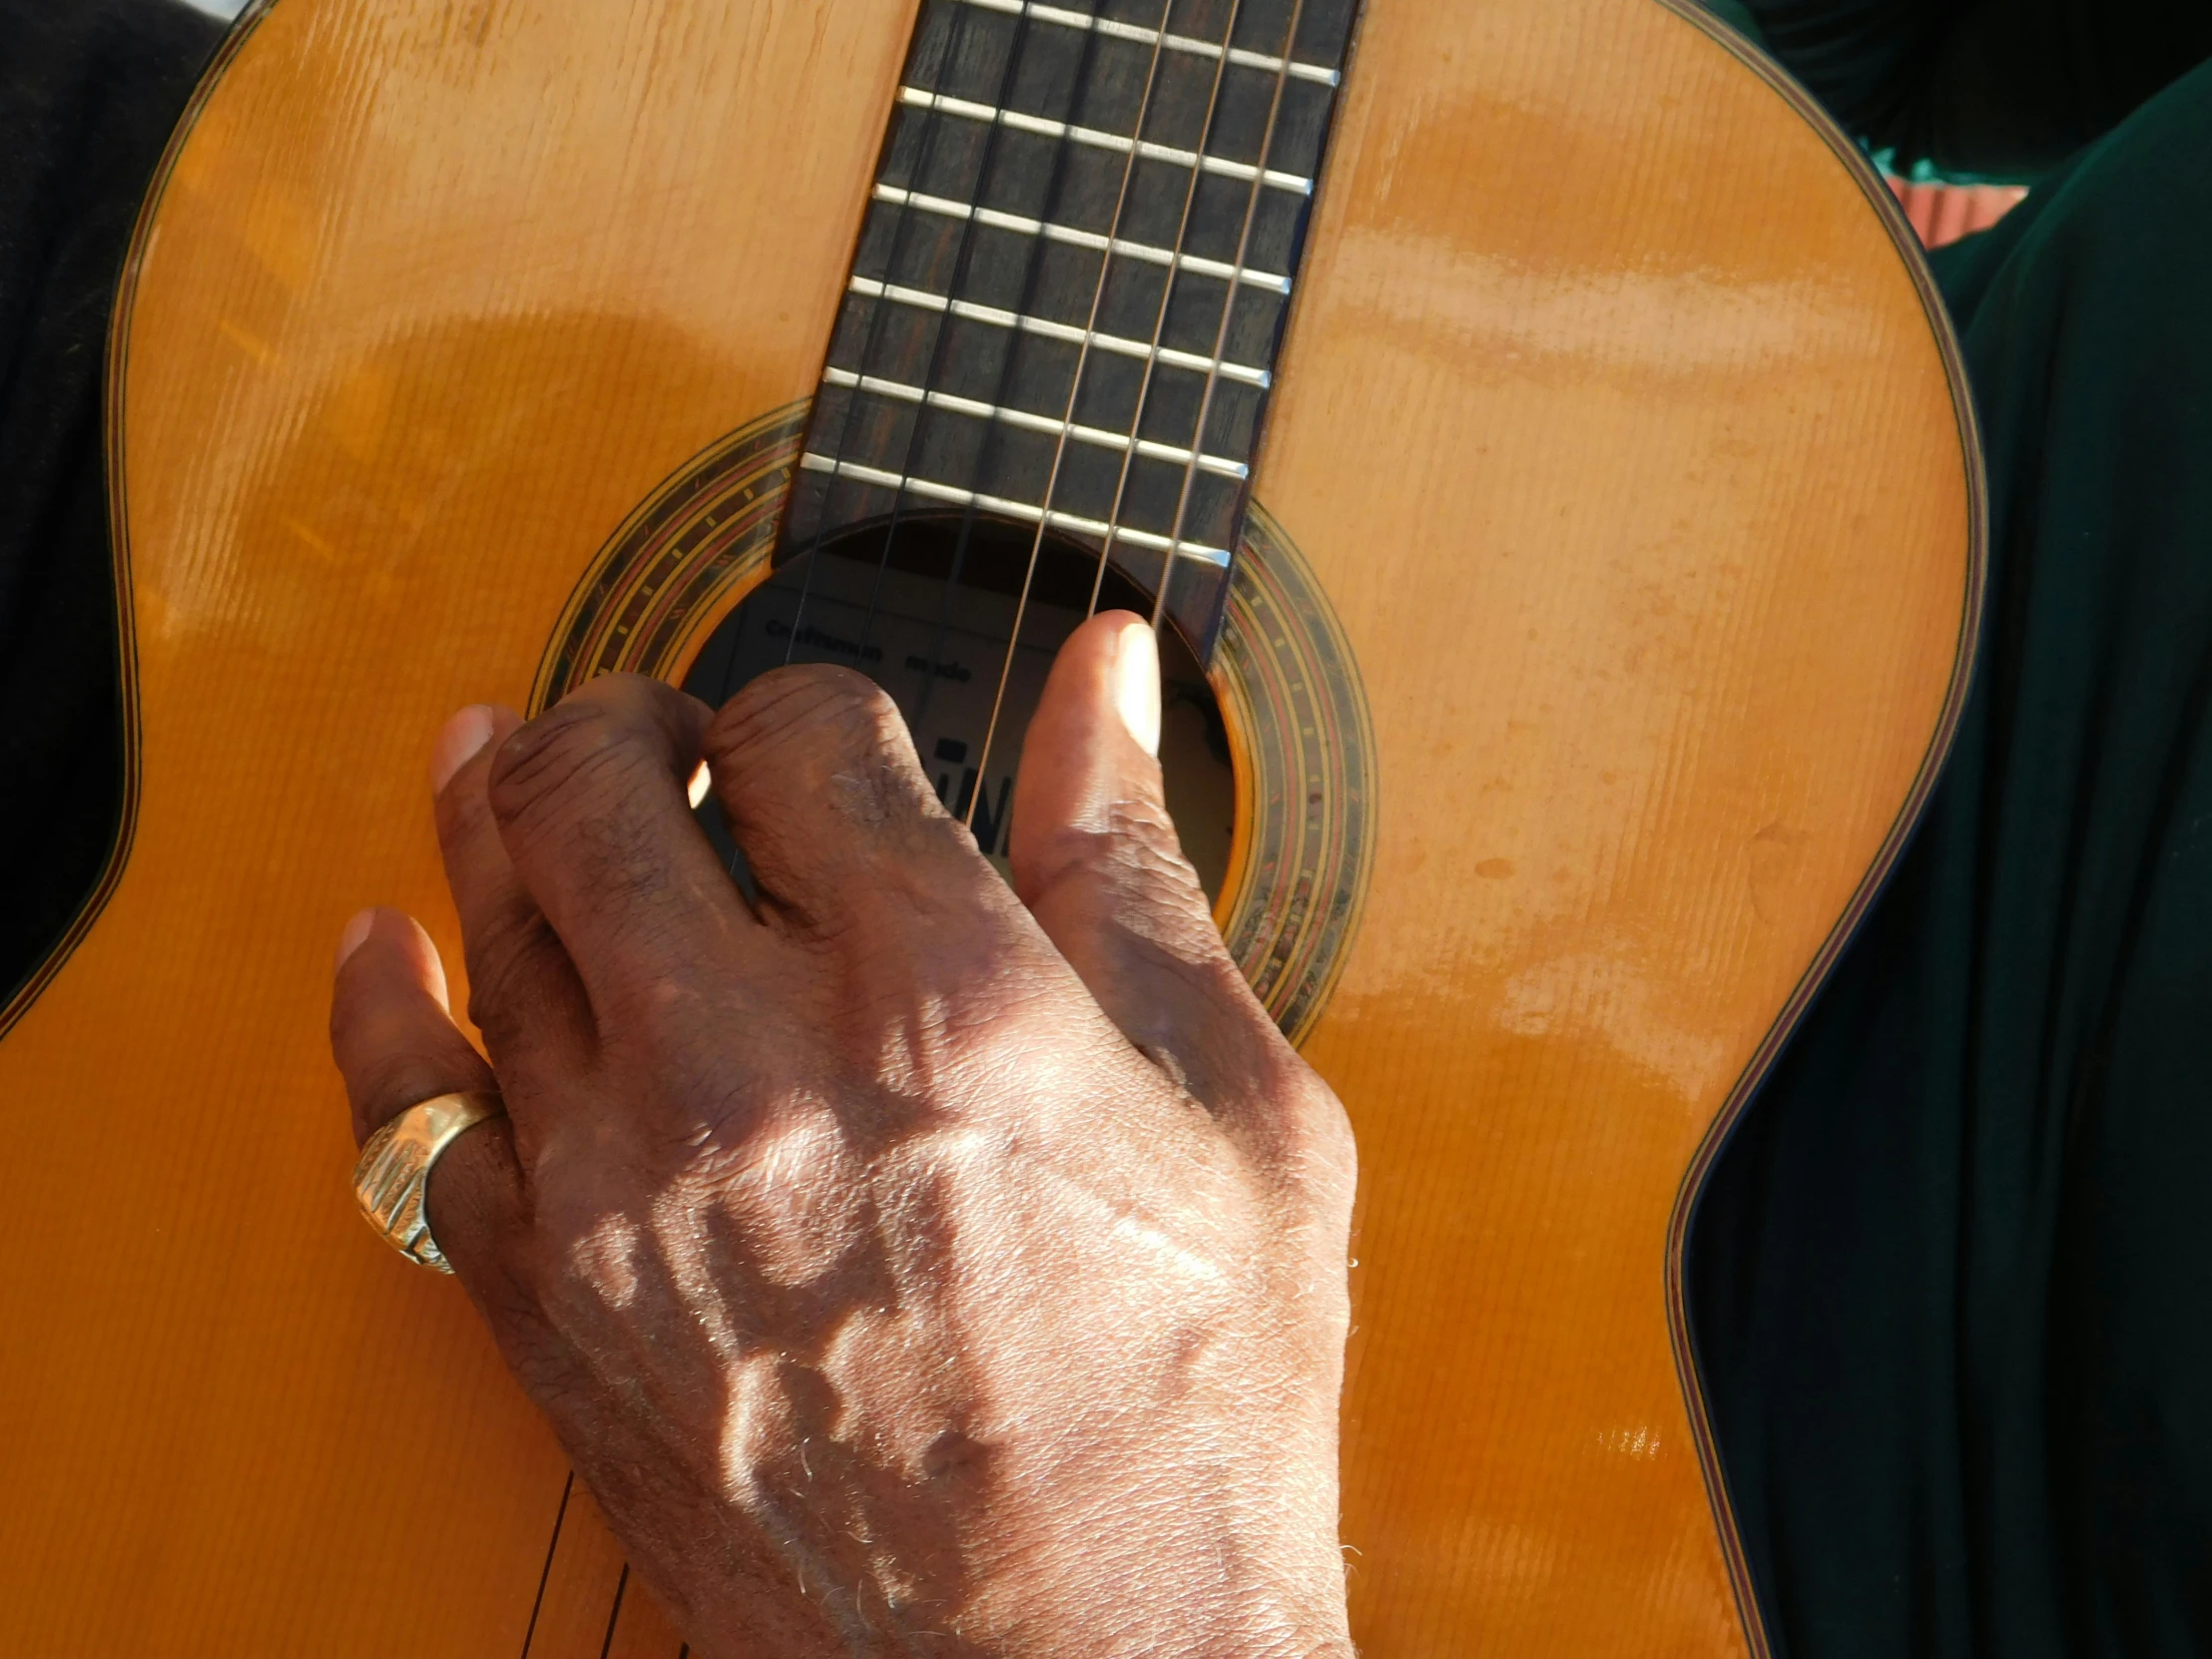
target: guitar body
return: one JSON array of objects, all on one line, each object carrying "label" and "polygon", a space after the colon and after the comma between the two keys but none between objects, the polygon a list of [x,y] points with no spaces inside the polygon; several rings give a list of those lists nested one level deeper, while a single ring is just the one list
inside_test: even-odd
[{"label": "guitar body", "polygon": [[[116,863],[66,947],[8,1011],[0,1067],[10,1200],[0,1209],[0,1553],[15,1652],[319,1658],[678,1655],[452,1282],[405,1268],[351,1213],[346,1116],[323,1043],[328,960],[342,919],[369,901],[423,919],[458,964],[432,836],[423,759],[463,702],[544,696],[582,580],[638,506],[695,457],[814,394],[912,24],[914,0],[281,0],[240,26],[180,134],[140,235],[116,329],[111,438],[132,773]],[[1881,875],[1934,776],[1965,679],[1979,584],[1979,497],[1967,404],[1943,322],[1875,182],[1802,101],[1705,26],[1652,0],[1367,0],[1252,487],[1359,706],[1294,737],[1358,778],[1359,852],[1296,1014],[1305,1052],[1347,1102],[1362,1155],[1343,1533],[1361,1652],[1711,1655],[1762,1649],[1688,1349],[1681,1236],[1707,1161]],[[1264,875],[1257,763],[1243,750],[1226,919]],[[677,674],[716,619],[702,609],[654,662]],[[1254,744],[1246,694],[1222,694],[1231,732]]]}]

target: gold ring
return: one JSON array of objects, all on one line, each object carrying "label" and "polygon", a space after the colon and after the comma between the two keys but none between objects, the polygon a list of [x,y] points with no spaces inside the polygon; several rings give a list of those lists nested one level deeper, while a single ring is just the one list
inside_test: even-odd
[{"label": "gold ring", "polygon": [[407,1108],[372,1134],[361,1148],[352,1180],[356,1199],[369,1226],[411,1262],[450,1275],[453,1271],[431,1233],[426,1212],[426,1189],[431,1170],[446,1148],[466,1130],[492,1117],[504,1115],[503,1101],[496,1092],[442,1094]]}]

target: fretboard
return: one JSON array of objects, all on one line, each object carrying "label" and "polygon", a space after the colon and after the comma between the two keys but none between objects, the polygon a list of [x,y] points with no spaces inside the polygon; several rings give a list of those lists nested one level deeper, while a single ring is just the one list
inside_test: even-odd
[{"label": "fretboard", "polygon": [[830,351],[784,531],[784,558],[804,555],[844,530],[924,515],[984,516],[1044,527],[1107,557],[1150,594],[1168,577],[1165,611],[1202,654],[1214,636],[1358,0],[1099,0],[1075,7],[1016,0],[924,0]]}]

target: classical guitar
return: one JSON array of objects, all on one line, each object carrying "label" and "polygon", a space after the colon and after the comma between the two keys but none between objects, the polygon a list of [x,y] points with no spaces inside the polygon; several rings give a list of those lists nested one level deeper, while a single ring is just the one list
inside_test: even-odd
[{"label": "classical guitar", "polygon": [[1349,1105],[1363,1155],[1342,1521],[1363,1653],[1727,1654],[1764,1651],[1682,1308],[1681,1246],[1705,1168],[1910,827],[1957,711],[1977,612],[1981,522],[1970,416],[1944,322],[1889,193],[1780,75],[1695,13],[1657,0],[274,0],[235,28],[164,161],[133,247],[113,329],[111,456],[129,747],[128,812],[105,882],[0,1028],[9,1200],[0,1210],[0,1572],[16,1654],[637,1657],[680,1653],[453,1286],[401,1265],[352,1213],[347,1130],[321,1036],[331,941],[359,903],[403,902],[459,961],[425,810],[424,753],[442,716],[476,699],[542,707],[594,673],[648,671],[714,697],[787,658],[852,663],[897,697],[943,797],[995,853],[1040,664],[1094,604],[1153,614],[1170,648],[1167,760],[1175,816],[1252,983]]}]

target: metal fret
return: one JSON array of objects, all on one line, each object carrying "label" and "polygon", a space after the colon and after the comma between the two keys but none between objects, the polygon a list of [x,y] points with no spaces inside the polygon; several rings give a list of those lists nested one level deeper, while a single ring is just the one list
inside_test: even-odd
[{"label": "metal fret", "polygon": [[1200,275],[1227,279],[1286,295],[1292,291],[1292,278],[1281,274],[1239,268],[1229,263],[1129,241],[878,183],[873,192],[875,200],[949,218],[965,220],[1013,233],[1036,236],[1065,245],[1084,247]]},{"label": "metal fret", "polygon": [[1156,0],[1150,12],[1126,0],[923,0],[827,360],[784,531],[792,556],[878,534],[889,538],[879,556],[911,575],[984,546],[991,583],[1034,532],[1062,538],[1047,561],[1102,556],[1204,655],[1218,625],[1288,315],[1359,0],[1251,0],[1184,13]]},{"label": "metal fret", "polygon": [[1054,509],[1048,511],[1032,503],[983,493],[809,451],[801,455],[801,468],[953,504],[973,507],[1033,524],[1040,522],[1077,534],[1159,550],[1172,548],[1177,556],[1225,569],[1230,561],[1230,550],[1185,540],[1176,543],[1168,537]]},{"label": "metal fret", "polygon": [[1267,186],[1307,196],[1312,195],[1313,179],[1116,134],[935,93],[911,86],[900,86],[899,101],[906,105],[1125,154],[1134,151],[1140,158],[1156,160],[1248,182],[1258,180]]},{"label": "metal fret", "polygon": [[[1087,31],[1148,46],[1157,45],[1166,50],[1218,59],[1225,53],[1221,43],[1156,30],[1026,0],[964,0],[980,8]],[[1334,87],[1340,85],[1340,73],[1324,65],[1293,61],[1233,47],[1227,53],[1230,63],[1272,75],[1288,74],[1292,78]]]},{"label": "metal fret", "polygon": [[1195,452],[1185,447],[1147,439],[1132,439],[1130,435],[888,379],[829,366],[823,372],[825,384],[859,390],[905,402],[938,408],[1056,435],[1063,433],[1083,443],[1124,452],[1133,448],[1140,455],[1242,480],[1249,475],[1249,466],[1228,457]]},{"label": "metal fret", "polygon": [[1074,343],[1087,342],[1098,349],[1136,358],[1152,357],[1164,363],[1205,373],[1217,372],[1221,377],[1264,389],[1273,383],[1270,370],[1091,330],[1026,314],[853,275],[848,280],[849,291],[869,297],[878,298]]}]

